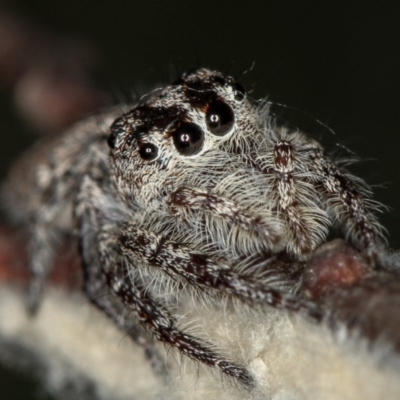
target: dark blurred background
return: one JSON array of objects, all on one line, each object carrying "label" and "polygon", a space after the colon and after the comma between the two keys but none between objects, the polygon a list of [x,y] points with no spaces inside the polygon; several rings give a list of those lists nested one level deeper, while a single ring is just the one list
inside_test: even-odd
[{"label": "dark blurred background", "polygon": [[[116,99],[125,99],[138,88],[169,81],[184,70],[204,66],[223,70],[234,76],[252,90],[251,97],[258,98],[267,96],[271,101],[286,105],[273,110],[310,132],[332,151],[342,148],[342,154],[356,154],[362,161],[350,169],[374,186],[375,198],[390,209],[380,218],[390,233],[389,242],[393,248],[400,247],[399,201],[400,193],[400,115],[399,111],[400,103],[400,16],[394,1],[380,2],[335,2],[235,1],[223,2],[203,0],[198,2],[156,0],[103,2],[92,0],[66,1],[21,0],[7,2],[8,7],[38,27],[56,35],[64,34],[92,42],[101,56],[93,73],[98,84]],[[9,164],[36,138],[28,124],[22,120],[13,105],[10,91],[6,87],[0,95],[0,165],[2,178]],[[21,377],[13,372],[0,370],[1,399],[30,399],[40,389],[28,381],[28,376]],[[324,127],[323,123],[329,126],[335,133]]]}]

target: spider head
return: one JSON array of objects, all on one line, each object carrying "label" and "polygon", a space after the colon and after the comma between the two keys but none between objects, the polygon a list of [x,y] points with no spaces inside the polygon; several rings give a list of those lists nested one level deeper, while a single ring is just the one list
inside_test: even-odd
[{"label": "spider head", "polygon": [[207,69],[200,69],[195,72],[184,75],[174,84],[165,88],[115,121],[112,127],[108,142],[111,149],[111,166],[117,186],[126,198],[147,207],[159,207],[161,202],[175,189],[184,185],[200,185],[208,189],[214,184],[207,174],[221,169],[228,163],[233,162],[233,156],[246,151],[246,144],[250,143],[249,138],[260,130],[260,119],[258,111],[246,98],[246,93],[242,86],[232,78]]}]

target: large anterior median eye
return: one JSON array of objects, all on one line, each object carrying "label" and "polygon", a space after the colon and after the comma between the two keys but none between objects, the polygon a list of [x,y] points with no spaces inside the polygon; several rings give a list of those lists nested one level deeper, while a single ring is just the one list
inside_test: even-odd
[{"label": "large anterior median eye", "polygon": [[176,148],[181,155],[188,156],[194,155],[198,153],[202,150],[204,142],[204,133],[198,125],[192,123],[186,122],[182,122],[176,129],[172,134],[174,144]]},{"label": "large anterior median eye", "polygon": [[235,120],[233,111],[231,107],[227,104],[221,100],[214,100],[209,106],[206,115],[206,122],[209,129],[212,134],[219,136],[224,136],[232,132],[234,125]]}]

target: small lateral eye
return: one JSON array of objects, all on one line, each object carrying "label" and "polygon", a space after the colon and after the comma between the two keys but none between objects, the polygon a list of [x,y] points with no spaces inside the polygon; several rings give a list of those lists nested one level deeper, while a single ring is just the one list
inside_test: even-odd
[{"label": "small lateral eye", "polygon": [[178,152],[182,155],[187,156],[191,156],[197,154],[202,150],[204,142],[204,133],[198,125],[192,123],[186,122],[182,122],[172,134],[174,144]]},{"label": "small lateral eye", "polygon": [[114,131],[112,132],[111,132],[107,138],[107,143],[110,148],[113,149],[115,148],[116,140],[118,133],[119,132]]},{"label": "small lateral eye", "polygon": [[214,100],[209,106],[206,115],[206,123],[211,133],[217,136],[224,136],[232,132],[234,125],[235,120],[234,113],[232,109],[229,105],[224,102],[220,100]]},{"label": "small lateral eye", "polygon": [[235,100],[240,101],[241,101],[245,98],[246,92],[244,88],[240,83],[236,82],[234,83],[235,99]]},{"label": "small lateral eye", "polygon": [[156,159],[158,155],[158,149],[154,144],[150,143],[144,143],[140,146],[139,151],[139,153],[142,159],[146,161],[152,161]]}]

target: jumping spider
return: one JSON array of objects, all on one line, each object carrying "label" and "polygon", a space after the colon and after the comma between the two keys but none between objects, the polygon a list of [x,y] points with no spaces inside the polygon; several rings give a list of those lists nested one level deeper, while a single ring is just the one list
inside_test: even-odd
[{"label": "jumping spider", "polygon": [[278,271],[301,268],[314,250],[325,241],[330,227],[340,225],[349,240],[370,259],[371,266],[380,262],[382,230],[371,210],[377,207],[369,198],[370,193],[362,181],[344,172],[325,155],[319,143],[302,133],[276,126],[270,116],[265,102],[257,105],[249,100],[243,87],[233,79],[215,71],[200,69],[193,73],[185,74],[175,83],[152,93],[130,110],[118,108],[79,124],[62,137],[33,151],[14,175],[8,185],[10,208],[21,221],[29,221],[32,281],[30,287],[30,310],[35,311],[39,305],[45,279],[51,267],[53,254],[60,239],[71,232],[78,238],[84,273],[84,289],[89,299],[109,316],[122,330],[145,346],[148,354],[157,363],[146,335],[128,319],[123,318],[124,310],[130,309],[148,333],[193,359],[215,368],[249,388],[253,379],[245,368],[226,359],[209,344],[179,330],[171,308],[184,292],[208,298],[236,298],[251,304],[260,303],[291,311],[299,311],[317,319],[322,317],[319,309],[281,286]]}]

